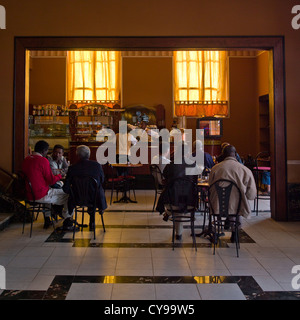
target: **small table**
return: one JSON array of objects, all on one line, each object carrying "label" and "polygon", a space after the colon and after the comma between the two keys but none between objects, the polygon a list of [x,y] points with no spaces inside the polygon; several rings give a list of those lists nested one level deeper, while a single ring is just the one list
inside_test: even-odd
[{"label": "small table", "polygon": [[[127,196],[128,183],[129,179],[125,177],[124,180],[124,186],[123,195],[121,199],[113,202],[116,203],[137,203],[137,201],[129,199],[131,198]],[[135,164],[127,163],[125,164],[111,164],[112,167],[118,168],[136,168],[141,167],[144,165],[142,164]]]},{"label": "small table", "polygon": [[[208,181],[206,180],[201,180],[199,179],[197,183],[198,192],[199,194],[200,192],[202,197],[204,193],[204,197],[206,197],[209,186]],[[198,200],[199,199],[198,211],[202,212],[201,211],[201,200],[199,196]]]}]

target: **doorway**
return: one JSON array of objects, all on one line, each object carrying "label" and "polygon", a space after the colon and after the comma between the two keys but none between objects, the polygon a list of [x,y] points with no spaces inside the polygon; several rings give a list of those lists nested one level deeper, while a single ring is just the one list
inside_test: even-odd
[{"label": "doorway", "polygon": [[274,220],[281,221],[286,221],[288,216],[287,207],[287,180],[286,157],[286,138],[284,84],[284,50],[282,37],[15,37],[15,68],[14,91],[14,115],[13,138],[13,162],[12,166],[14,171],[20,170],[25,154],[25,132],[28,128],[28,96],[26,92],[28,85],[28,68],[29,50],[108,50],[180,50],[186,50],[190,49],[197,50],[213,48],[219,50],[270,50],[269,67],[270,73],[268,78],[273,80],[270,89],[270,143],[272,172],[271,201],[271,215]]}]

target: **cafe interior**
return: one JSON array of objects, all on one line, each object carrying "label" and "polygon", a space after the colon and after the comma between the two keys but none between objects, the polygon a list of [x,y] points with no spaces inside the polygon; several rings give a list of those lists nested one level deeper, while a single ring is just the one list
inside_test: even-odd
[{"label": "cafe interior", "polygon": [[[0,280],[0,299],[62,300],[246,300],[299,299],[299,291],[291,285],[291,269],[299,260],[299,224],[297,211],[289,210],[288,200],[295,204],[296,186],[288,195],[287,184],[285,141],[281,134],[286,129],[281,117],[284,107],[283,100],[282,39],[275,37],[247,39],[245,43],[243,37],[222,38],[178,37],[175,44],[172,37],[86,37],[26,37],[15,38],[13,148],[11,169],[0,165],[1,185],[0,264],[6,269],[6,286],[2,289]],[[105,178],[103,186],[108,207],[101,214],[95,213],[95,230],[88,229],[88,214],[78,213],[79,230],[68,232],[62,229],[63,217],[52,219],[53,226],[44,229],[43,207],[34,208],[26,199],[19,199],[18,180],[23,159],[33,152],[35,144],[40,140],[48,141],[50,156],[55,145],[63,145],[65,158],[71,166],[77,162],[76,149],[83,144],[91,149],[90,159],[98,162],[97,149],[110,138],[110,130],[117,132],[120,121],[126,121],[132,129],[141,127],[143,121],[148,129],[191,130],[195,141],[196,129],[203,129],[203,149],[215,159],[222,153],[222,144],[226,142],[234,146],[243,164],[253,172],[257,189],[255,200],[249,200],[251,210],[250,219],[242,218],[238,241],[231,241],[229,230],[222,228],[222,234],[215,244],[210,227],[212,222],[209,208],[207,174],[200,174],[197,183],[197,205],[192,217],[184,225],[182,239],[174,239],[174,220],[164,221],[163,216],[155,209],[162,189],[150,163],[153,150],[151,135],[149,139],[148,155],[149,163],[129,166],[128,176],[120,182],[117,168],[108,163],[102,165]],[[262,172],[267,172],[272,176],[268,191],[262,184]],[[103,140],[99,139],[99,132],[105,132]],[[174,141],[169,139],[171,150]]]},{"label": "cafe interior", "polygon": [[[137,128],[144,118],[149,128],[160,130],[164,128],[171,130],[174,126],[179,129],[192,129],[194,141],[196,129],[202,129],[207,125],[211,126],[204,139],[205,150],[213,156],[218,156],[221,152],[221,143],[228,141],[235,147],[245,160],[249,155],[255,158],[260,151],[270,151],[269,95],[269,76],[268,51],[181,51],[127,51],[109,52],[108,62],[113,68],[95,70],[95,76],[87,68],[93,68],[91,60],[98,59],[97,66],[105,61],[107,52],[87,51],[80,52],[72,51],[30,51],[29,66],[29,98],[27,112],[29,128],[25,137],[25,149],[33,150],[37,140],[43,139],[50,143],[50,153],[54,145],[63,144],[65,155],[72,164],[76,159],[76,146],[83,144],[90,146],[92,151],[91,159],[96,160],[96,149],[101,144],[96,141],[99,130],[108,128],[115,131],[122,119]],[[210,79],[205,80],[195,71],[185,78],[181,73],[189,69],[196,70],[195,63],[200,65],[204,59],[210,62],[210,67],[215,74],[209,75]],[[141,185],[150,173],[149,167],[137,170],[136,175],[143,175],[142,179],[138,179]],[[94,84],[103,90],[91,88],[92,76],[102,78],[103,83]],[[197,87],[202,80],[205,87],[214,87],[203,92]],[[247,74],[247,78],[242,80],[243,74]],[[187,93],[187,87],[194,88]],[[109,80],[105,83],[104,77]]]}]

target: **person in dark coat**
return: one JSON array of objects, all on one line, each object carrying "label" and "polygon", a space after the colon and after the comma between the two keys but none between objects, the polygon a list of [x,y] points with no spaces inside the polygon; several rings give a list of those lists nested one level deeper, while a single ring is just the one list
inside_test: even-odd
[{"label": "person in dark coat", "polygon": [[[173,162],[165,166],[163,173],[166,183],[165,189],[164,190],[160,197],[158,207],[164,205],[166,210],[164,214],[163,220],[168,222],[168,219],[171,214],[170,207],[170,202],[174,206],[180,208],[184,210],[184,208],[181,208],[182,204],[189,206],[194,206],[197,199],[197,191],[196,184],[198,175],[198,171],[196,168],[196,162],[189,164],[187,157],[182,157],[182,164],[177,164]],[[182,222],[175,222],[175,231],[177,240],[181,240],[182,236],[183,227]],[[187,170],[191,170],[188,174]],[[182,180],[176,180],[178,179],[184,179]]]},{"label": "person in dark coat", "polygon": [[203,146],[202,141],[198,140],[195,140],[193,143],[193,151],[192,156],[195,157],[196,155],[196,150],[199,150],[203,152],[204,158],[204,168],[211,169],[215,164],[211,155],[203,150]]},{"label": "person in dark coat", "polygon": [[[104,181],[104,173],[102,167],[99,163],[95,161],[89,160],[90,156],[90,148],[84,145],[79,145],[76,150],[76,153],[78,160],[77,162],[69,167],[66,178],[63,188],[64,192],[70,194],[70,184],[74,176],[84,175],[88,175],[96,179],[98,186],[99,186],[97,195],[96,196],[96,205],[99,211],[104,211],[107,207],[105,195],[102,185]],[[69,212],[73,212],[75,207],[74,202],[70,195],[68,203],[68,208]],[[93,230],[94,224],[94,216],[90,214],[89,209],[88,212],[90,215],[90,225],[89,223],[90,230]]]}]

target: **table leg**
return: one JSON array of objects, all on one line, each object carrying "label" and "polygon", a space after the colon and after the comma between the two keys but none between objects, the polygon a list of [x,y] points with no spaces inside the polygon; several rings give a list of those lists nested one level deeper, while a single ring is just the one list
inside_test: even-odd
[{"label": "table leg", "polygon": [[214,240],[214,232],[212,226],[211,215],[209,215],[209,220],[208,225],[209,226],[205,227],[205,219],[208,208],[207,207],[204,211],[204,219],[202,228],[202,232],[194,235],[197,237],[201,237],[201,236],[205,237],[209,237],[209,239],[212,243]]},{"label": "table leg", "polygon": [[127,190],[129,185],[128,183],[128,179],[125,179],[124,182],[124,186],[123,197],[117,201],[114,201],[114,203],[137,203],[137,201],[129,199],[131,198],[127,196]]}]

